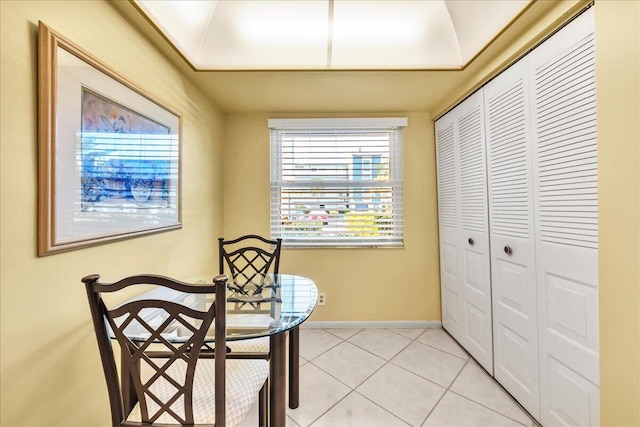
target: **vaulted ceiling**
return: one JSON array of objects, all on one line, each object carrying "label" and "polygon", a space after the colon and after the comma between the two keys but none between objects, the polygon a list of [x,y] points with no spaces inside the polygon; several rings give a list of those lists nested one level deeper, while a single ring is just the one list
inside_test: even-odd
[{"label": "vaulted ceiling", "polygon": [[[315,65],[290,62],[307,56],[293,56],[289,63],[270,64],[249,61],[258,47],[250,44],[242,46],[237,32],[231,41],[225,39],[224,33],[235,21],[225,18],[221,29],[212,30],[221,15],[234,13],[226,10],[231,3],[262,4],[266,7],[270,1],[233,1],[203,2],[178,1],[185,6],[194,2],[205,10],[197,14],[201,20],[179,36],[170,34],[162,22],[167,19],[150,16],[143,9],[146,0],[112,1],[114,6],[128,19],[223,111],[229,113],[255,112],[317,115],[341,113],[389,113],[415,111],[440,113],[444,103],[452,102],[451,94],[462,87],[473,86],[477,76],[504,65],[516,55],[524,53],[522,43],[513,43],[524,33],[538,34],[546,29],[538,23],[546,16],[559,16],[582,1],[501,0],[495,1],[473,0],[419,0],[408,2],[379,2],[386,5],[390,3],[417,3],[418,10],[412,13],[425,17],[428,8],[441,10],[443,22],[430,26],[444,32],[437,36],[426,36],[410,49],[436,45],[441,38],[451,51],[421,55],[434,62],[429,65],[396,61],[390,65],[349,63],[331,42],[324,43],[324,62],[320,61]],[[218,61],[205,53],[210,46],[209,38],[244,51],[235,57],[236,63],[228,62],[225,66],[200,61]],[[333,0],[333,24],[335,29],[341,0]],[[172,11],[173,20],[185,28],[185,18],[179,18],[180,11]],[[378,13],[375,20],[363,25],[366,30],[373,22],[384,21],[386,13]],[[322,3],[326,5],[323,0],[297,1],[290,0],[283,3]],[[265,20],[277,27],[279,20],[265,16]],[[354,6],[377,2],[346,1]],[[358,48],[364,59],[368,49]],[[173,2],[164,0],[150,2],[162,4]],[[490,16],[502,14],[502,18],[494,20]],[[223,54],[226,50],[218,45],[218,53]],[[378,50],[377,56],[388,56]],[[374,45],[371,50],[385,48]],[[499,11],[508,7],[509,13]],[[381,28],[391,27],[385,23]]]},{"label": "vaulted ceiling", "polygon": [[282,1],[150,0],[133,0],[140,9],[197,70],[220,70],[365,69],[459,69],[472,59],[528,5],[529,0],[451,0],[375,1],[332,0]]}]

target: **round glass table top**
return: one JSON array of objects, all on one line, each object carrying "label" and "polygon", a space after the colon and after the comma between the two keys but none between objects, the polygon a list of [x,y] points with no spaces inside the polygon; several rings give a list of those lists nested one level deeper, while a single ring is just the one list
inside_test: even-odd
[{"label": "round glass table top", "polygon": [[[317,303],[318,292],[315,283],[309,278],[287,274],[271,274],[264,277],[254,278],[246,284],[237,283],[233,281],[228,281],[227,314],[227,328],[226,339],[230,341],[269,336],[287,331],[300,325],[311,315]],[[154,299],[174,302],[202,311],[214,301],[214,294],[200,294],[186,293],[161,287],[157,287],[134,297],[119,305],[124,305],[129,302],[142,299]],[[132,321],[125,327],[124,333],[131,341],[146,341],[151,334],[142,323],[150,325],[162,325],[166,320],[166,312],[151,309],[140,313],[142,322]],[[188,335],[178,321],[163,328],[162,338],[170,342],[184,342]],[[213,275],[186,278],[184,282],[192,284],[213,284]],[[204,342],[214,342],[215,331],[212,325]]]}]

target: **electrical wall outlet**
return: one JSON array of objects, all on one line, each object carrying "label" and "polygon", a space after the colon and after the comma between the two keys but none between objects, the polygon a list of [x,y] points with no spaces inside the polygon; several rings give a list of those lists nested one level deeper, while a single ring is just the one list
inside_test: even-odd
[{"label": "electrical wall outlet", "polygon": [[318,296],[318,305],[324,306],[325,304],[326,306],[326,294],[324,293],[319,293]]}]

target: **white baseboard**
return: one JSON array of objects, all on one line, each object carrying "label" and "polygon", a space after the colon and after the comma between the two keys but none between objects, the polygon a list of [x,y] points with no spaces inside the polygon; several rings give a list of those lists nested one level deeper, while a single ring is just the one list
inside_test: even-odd
[{"label": "white baseboard", "polygon": [[309,321],[302,324],[300,328],[307,329],[332,329],[330,328],[350,329],[359,328],[357,329],[372,328],[401,329],[406,328],[441,328],[442,326],[441,321]]}]

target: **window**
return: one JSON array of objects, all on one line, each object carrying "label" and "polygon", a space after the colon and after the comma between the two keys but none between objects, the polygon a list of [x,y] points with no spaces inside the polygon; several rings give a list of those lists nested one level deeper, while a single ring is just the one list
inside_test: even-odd
[{"label": "window", "polygon": [[268,124],[271,134],[271,234],[273,238],[282,238],[285,246],[327,247],[348,246],[403,246],[402,155],[402,128],[407,125],[407,118],[367,118],[363,119],[269,119]]}]

